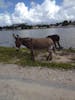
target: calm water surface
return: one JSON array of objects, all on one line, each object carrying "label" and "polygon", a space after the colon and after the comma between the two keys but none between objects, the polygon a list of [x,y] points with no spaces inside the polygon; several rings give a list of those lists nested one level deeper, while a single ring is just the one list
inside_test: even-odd
[{"label": "calm water surface", "polygon": [[51,28],[49,29],[38,29],[24,30],[15,30],[11,31],[13,30],[9,31],[0,31],[0,46],[7,46],[11,47],[15,46],[13,37],[12,36],[13,33],[18,34],[22,37],[35,37],[33,38],[37,37],[41,38],[42,37],[46,37],[48,35],[55,34],[59,34],[60,38],[60,42],[63,47],[68,48],[70,47],[75,48],[75,28]]}]

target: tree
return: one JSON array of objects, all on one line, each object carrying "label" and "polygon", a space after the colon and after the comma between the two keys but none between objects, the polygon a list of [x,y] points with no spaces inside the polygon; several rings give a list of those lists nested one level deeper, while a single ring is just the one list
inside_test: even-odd
[{"label": "tree", "polygon": [[0,27],[0,30],[2,30],[2,27]]},{"label": "tree", "polygon": [[62,26],[67,26],[69,24],[67,20],[66,20],[62,22]]}]

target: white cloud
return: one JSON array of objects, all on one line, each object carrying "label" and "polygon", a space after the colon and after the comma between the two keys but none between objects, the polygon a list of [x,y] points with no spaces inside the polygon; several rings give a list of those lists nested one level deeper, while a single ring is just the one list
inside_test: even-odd
[{"label": "white cloud", "polygon": [[37,4],[33,2],[31,3],[31,7],[29,10],[28,7],[22,2],[20,2],[16,5],[15,10],[15,11],[12,15],[12,17],[17,18],[19,18],[19,21],[27,21],[25,22],[29,23],[27,22],[35,24],[36,23],[45,23],[45,22],[49,23],[51,19],[54,19],[54,15],[58,12],[59,8],[60,7],[56,5],[55,2],[56,1],[44,0],[45,1],[41,4]]},{"label": "white cloud", "polygon": [[75,20],[75,0],[64,0],[61,6],[60,7],[59,11],[55,14],[55,17],[56,21],[61,22],[59,21],[68,20]]},{"label": "white cloud", "polygon": [[16,4],[14,13],[11,15],[13,22],[19,23],[24,22],[28,19],[28,12],[29,14],[28,10],[28,6],[27,8],[23,2],[18,2],[20,3]]},{"label": "white cloud", "polygon": [[61,6],[57,5],[56,4],[55,0],[44,0],[44,1],[42,4],[38,4],[32,1],[31,4],[31,8],[29,8],[24,4],[26,3],[20,2],[15,5],[14,12],[11,14],[6,13],[0,14],[0,25],[8,25],[6,24],[10,25],[12,22],[12,24],[15,23],[28,23],[32,24],[45,23],[54,23],[52,22],[67,20],[65,19],[69,20],[72,19],[70,20],[75,20],[75,0],[64,0]]},{"label": "white cloud", "polygon": [[74,5],[75,7],[75,0],[63,0],[63,5],[66,6],[73,6]]},{"label": "white cloud", "polygon": [[7,13],[3,13],[5,14],[0,14],[0,24],[1,26],[10,25],[12,24],[10,15]]},{"label": "white cloud", "polygon": [[63,14],[63,19],[71,20],[75,20],[75,0],[64,0],[61,11]]}]

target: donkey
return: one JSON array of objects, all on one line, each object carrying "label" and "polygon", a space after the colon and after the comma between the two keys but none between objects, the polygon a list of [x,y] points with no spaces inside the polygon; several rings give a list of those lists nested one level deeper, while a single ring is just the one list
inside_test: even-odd
[{"label": "donkey", "polygon": [[23,45],[27,47],[29,50],[30,48],[31,53],[31,57],[33,61],[35,60],[34,55],[34,50],[39,50],[44,49],[48,50],[49,54],[47,57],[47,60],[52,60],[52,48],[54,48],[54,43],[52,39],[48,38],[22,38],[18,36],[20,35],[15,36],[13,33],[13,37],[15,38],[15,44],[18,49],[19,49],[21,45]]},{"label": "donkey", "polygon": [[47,36],[47,38],[51,38],[53,41],[56,49],[62,49],[62,47],[59,42],[60,40],[60,39],[59,35],[55,34],[56,35],[51,35]]}]

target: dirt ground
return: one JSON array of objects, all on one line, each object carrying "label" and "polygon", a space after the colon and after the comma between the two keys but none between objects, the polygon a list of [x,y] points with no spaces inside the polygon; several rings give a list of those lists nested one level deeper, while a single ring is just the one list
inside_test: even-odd
[{"label": "dirt ground", "polygon": [[[52,57],[53,55],[52,59],[53,60],[49,62],[51,62],[64,63],[75,63],[75,53],[69,52],[62,50],[60,51],[56,51],[54,54],[52,51]],[[48,53],[39,53],[39,54],[36,58],[36,60],[42,61],[46,61],[46,56],[47,58]]]},{"label": "dirt ground", "polygon": [[0,100],[39,100],[37,99],[42,100],[75,100],[75,70],[66,70],[68,71],[55,69],[53,70],[54,69],[44,68],[39,67],[41,66],[37,67],[31,67],[27,66],[24,68],[21,66],[10,64],[0,64]]}]

